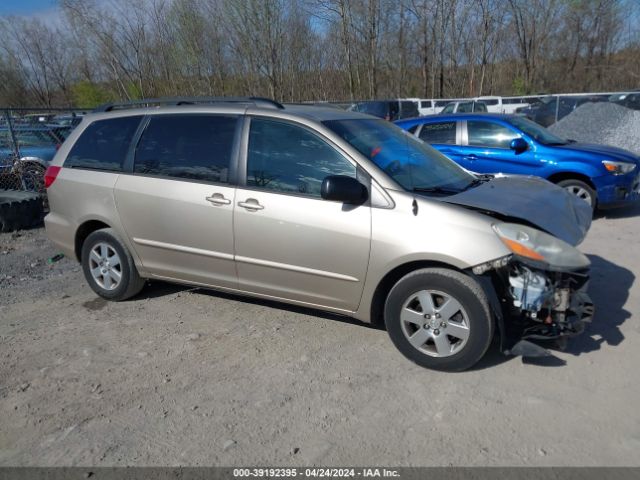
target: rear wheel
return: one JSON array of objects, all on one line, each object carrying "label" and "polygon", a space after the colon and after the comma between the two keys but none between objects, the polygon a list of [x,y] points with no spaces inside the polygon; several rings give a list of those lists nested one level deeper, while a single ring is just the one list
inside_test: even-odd
[{"label": "rear wheel", "polygon": [[589,185],[582,181],[575,179],[566,179],[568,180],[563,180],[557,183],[558,185],[566,190],[573,195],[582,200],[586,202],[594,209],[596,204],[596,193]]},{"label": "rear wheel", "polygon": [[116,301],[125,300],[139,293],[144,285],[144,281],[139,275],[132,258],[125,246],[113,229],[108,228],[95,231],[88,236],[82,247],[82,266],[85,277],[90,286],[97,294],[106,299]]},{"label": "rear wheel", "polygon": [[460,272],[444,269],[429,268],[415,271],[400,279],[389,293],[385,306],[385,323],[391,339],[402,354],[419,365],[433,369],[448,371],[459,371],[467,369],[474,365],[486,352],[493,336],[494,326],[487,299],[481,287],[473,280]]}]

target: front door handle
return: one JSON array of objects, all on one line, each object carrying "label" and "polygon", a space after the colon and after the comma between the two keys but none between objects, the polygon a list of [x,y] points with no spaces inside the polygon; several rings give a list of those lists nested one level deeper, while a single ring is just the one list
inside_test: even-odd
[{"label": "front door handle", "polygon": [[253,210],[255,211],[264,209],[264,206],[260,205],[257,199],[250,198],[244,201],[238,202],[238,206],[245,208],[249,210]]},{"label": "front door handle", "polygon": [[206,200],[215,205],[227,205],[231,204],[231,200],[225,198],[223,194],[219,193],[215,193],[211,196],[206,197]]}]

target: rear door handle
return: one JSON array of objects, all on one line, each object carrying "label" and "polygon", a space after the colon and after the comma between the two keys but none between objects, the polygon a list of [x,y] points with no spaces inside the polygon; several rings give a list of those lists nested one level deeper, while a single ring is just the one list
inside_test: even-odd
[{"label": "rear door handle", "polygon": [[478,159],[477,155],[473,154],[470,154],[463,157],[465,160],[474,161]]},{"label": "rear door handle", "polygon": [[238,206],[245,208],[249,210],[260,210],[264,209],[264,206],[260,205],[257,199],[250,198],[244,201],[238,202]]},{"label": "rear door handle", "polygon": [[231,200],[225,198],[223,194],[219,193],[214,193],[213,195],[206,197],[206,200],[215,205],[227,205],[231,204]]}]

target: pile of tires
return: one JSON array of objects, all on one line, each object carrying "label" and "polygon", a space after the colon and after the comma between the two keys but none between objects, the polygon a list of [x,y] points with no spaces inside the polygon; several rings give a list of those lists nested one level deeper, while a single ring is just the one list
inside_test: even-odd
[{"label": "pile of tires", "polygon": [[12,190],[0,190],[0,232],[6,232],[33,227],[39,225],[42,221],[44,215],[42,198],[39,194],[32,192]]}]

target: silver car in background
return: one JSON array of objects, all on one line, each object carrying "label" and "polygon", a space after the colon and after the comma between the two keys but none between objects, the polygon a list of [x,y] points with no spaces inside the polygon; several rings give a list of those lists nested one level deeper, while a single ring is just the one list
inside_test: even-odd
[{"label": "silver car in background", "polygon": [[91,289],[106,299],[121,301],[140,293],[147,279],[182,283],[295,304],[351,316],[364,322],[384,324],[394,344],[408,359],[428,368],[453,371],[468,369],[481,359],[496,334],[503,353],[540,354],[531,339],[561,339],[581,332],[593,309],[587,293],[589,260],[575,248],[588,232],[592,211],[562,189],[540,179],[525,177],[492,178],[472,175],[424,143],[386,121],[363,114],[313,106],[285,106],[271,100],[255,98],[147,100],[127,105],[108,105],[85,117],[60,149],[45,177],[51,210],[45,220],[48,235],[66,254],[79,259]]}]

